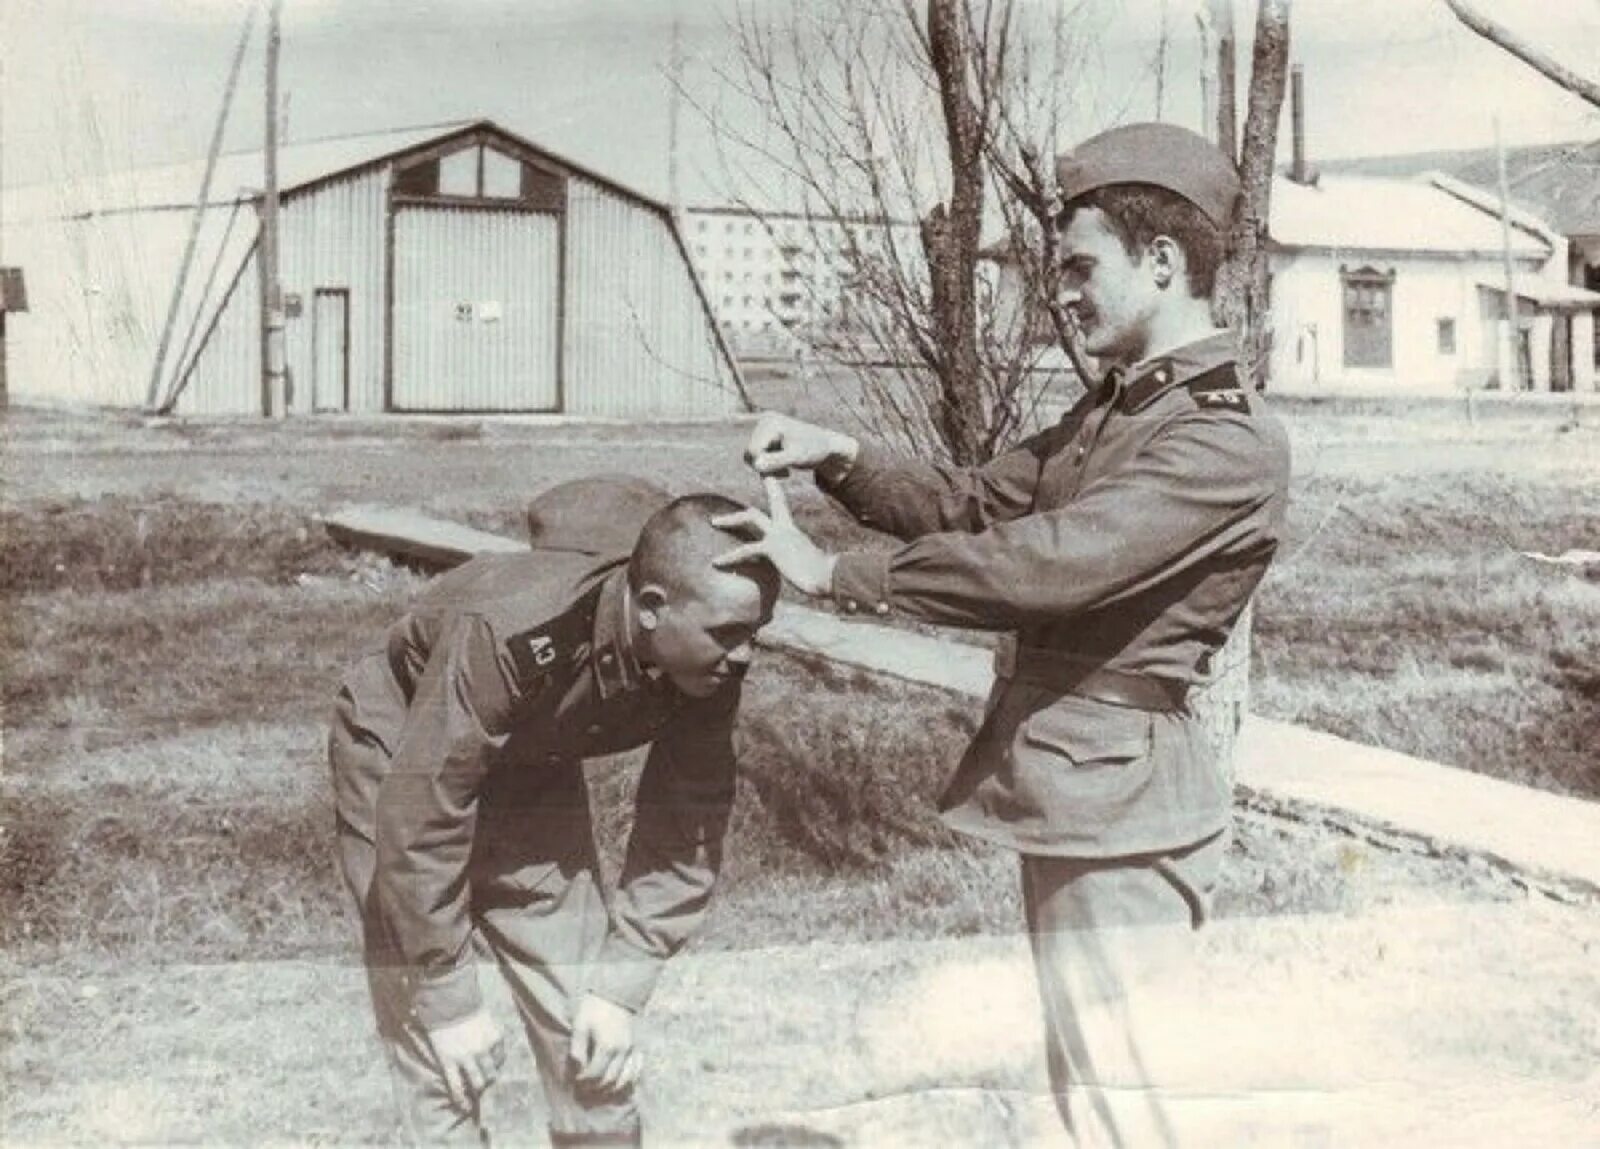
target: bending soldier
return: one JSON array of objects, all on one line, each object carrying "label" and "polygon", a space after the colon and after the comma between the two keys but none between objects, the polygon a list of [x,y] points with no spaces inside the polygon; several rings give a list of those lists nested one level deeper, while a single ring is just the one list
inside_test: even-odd
[{"label": "bending soldier", "polygon": [[[641,1068],[632,1029],[666,959],[684,944],[703,918],[719,865],[736,770],[731,734],[754,635],[771,617],[779,580],[765,563],[716,570],[711,559],[737,540],[710,522],[743,507],[719,496],[670,497],[643,484],[605,482],[565,488],[529,512],[540,549],[524,554],[479,556],[438,579],[343,680],[330,739],[341,868],[360,909],[371,997],[407,1136],[420,1143],[487,1140],[478,1101],[504,1061],[504,1039],[480,998],[474,950],[491,955],[511,990],[541,1074],[556,1146],[638,1144],[640,1124],[632,1093]],[[649,743],[625,865],[609,911],[602,899],[582,760]],[[571,510],[586,505],[594,517],[593,539],[583,539]],[[630,554],[615,545],[627,534],[638,536]]]}]

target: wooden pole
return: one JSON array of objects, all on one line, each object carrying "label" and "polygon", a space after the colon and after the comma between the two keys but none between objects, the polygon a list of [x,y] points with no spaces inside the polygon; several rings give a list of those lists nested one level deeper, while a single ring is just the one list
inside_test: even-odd
[{"label": "wooden pole", "polygon": [[1161,0],[1159,11],[1158,47],[1156,63],[1155,119],[1162,122],[1165,118],[1165,94],[1169,30],[1168,0]]},{"label": "wooden pole", "polygon": [[[7,367],[6,313],[7,303],[0,297],[0,410],[9,406]],[[0,163],[0,268],[4,268],[4,192],[3,163]],[[0,159],[3,159],[4,118],[3,114],[4,86],[5,80],[3,59],[0,59]]]},{"label": "wooden pole", "polygon": [[1518,391],[1522,389],[1518,324],[1518,307],[1514,277],[1514,266],[1511,249],[1510,212],[1506,158],[1498,115],[1494,120],[1494,128],[1500,213],[1504,283],[1504,313],[1508,351],[1506,387],[1511,391]]},{"label": "wooden pole", "polygon": [[1217,143],[1220,150],[1237,162],[1238,158],[1236,79],[1237,70],[1235,24],[1232,0],[1214,0],[1217,47]]},{"label": "wooden pole", "polygon": [[247,45],[252,33],[256,12],[252,6],[247,12],[245,22],[231,62],[222,102],[210,142],[198,199],[148,383],[145,404],[146,411],[156,411],[158,402],[162,374],[203,225],[211,186]]},{"label": "wooden pole", "polygon": [[280,23],[282,0],[267,0],[269,13],[266,64],[265,178],[262,205],[260,264],[261,278],[262,414],[270,419],[285,415],[284,325],[279,274],[278,194],[277,161],[279,100],[278,95],[278,69],[281,38]]},{"label": "wooden pole", "polygon": [[670,90],[668,94],[668,166],[669,206],[675,217],[680,216],[682,210],[681,191],[679,182],[680,116],[680,91],[683,80],[683,64],[681,42],[681,19],[676,2],[672,8],[672,17],[668,69]]}]

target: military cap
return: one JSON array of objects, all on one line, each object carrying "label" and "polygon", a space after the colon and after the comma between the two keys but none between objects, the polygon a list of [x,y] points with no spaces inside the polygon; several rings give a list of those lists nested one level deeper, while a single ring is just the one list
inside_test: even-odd
[{"label": "military cap", "polygon": [[530,543],[535,550],[570,551],[597,556],[630,554],[647,520],[673,499],[669,492],[648,480],[627,474],[604,474],[561,483],[536,495],[526,506],[526,520]]},{"label": "military cap", "polygon": [[1189,201],[1221,229],[1229,227],[1241,187],[1235,166],[1223,152],[1199,134],[1174,125],[1159,123],[1141,123],[1118,127],[1091,137],[1056,159],[1056,179],[1063,207],[1098,189],[1114,185],[1143,184],[1164,188]]}]

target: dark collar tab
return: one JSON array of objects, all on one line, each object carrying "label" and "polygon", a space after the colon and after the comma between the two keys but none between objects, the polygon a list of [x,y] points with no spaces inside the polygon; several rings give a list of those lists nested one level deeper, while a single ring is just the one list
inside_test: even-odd
[{"label": "dark collar tab", "polygon": [[1147,406],[1176,383],[1180,381],[1180,374],[1169,359],[1156,359],[1142,365],[1138,373],[1127,385],[1123,400],[1124,410],[1135,412]]},{"label": "dark collar tab", "polygon": [[593,625],[594,670],[600,697],[604,700],[636,689],[646,678],[633,647],[629,619],[632,606],[628,598],[626,567],[607,578],[600,588]]}]

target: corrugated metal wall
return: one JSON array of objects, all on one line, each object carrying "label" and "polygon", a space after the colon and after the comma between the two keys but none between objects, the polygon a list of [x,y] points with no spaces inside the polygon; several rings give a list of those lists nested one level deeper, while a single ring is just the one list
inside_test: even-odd
[{"label": "corrugated metal wall", "polygon": [[558,216],[533,212],[440,206],[405,206],[396,211],[394,249],[393,405],[400,411],[553,411],[559,407],[558,364],[561,227]]},{"label": "corrugated metal wall", "polygon": [[383,411],[384,395],[385,218],[389,176],[387,167],[352,178],[336,182],[287,200],[281,213],[280,277],[285,295],[299,296],[300,314],[285,320],[285,355],[293,392],[291,410],[308,413],[312,407],[314,295],[317,288],[343,288],[349,291],[349,359],[351,410],[367,412]]},{"label": "corrugated metal wall", "polygon": [[[619,417],[711,417],[740,410],[737,385],[682,252],[663,214],[576,175],[568,183],[563,282],[547,257],[551,235],[516,245],[517,220],[543,219],[540,226],[560,235],[551,217],[480,210],[453,213],[455,230],[432,237],[433,253],[405,264],[422,281],[472,270],[488,287],[463,280],[456,293],[475,302],[498,302],[504,331],[515,307],[560,323],[560,402],[567,412]],[[7,262],[27,269],[31,311],[8,322],[12,394],[128,406],[141,405],[191,219],[184,210],[135,210],[62,221],[72,208],[56,190],[50,203],[23,203],[7,194]],[[383,168],[290,196],[282,206],[281,268],[284,294],[299,297],[300,314],[286,319],[285,349],[295,411],[311,410],[315,303],[317,288],[348,289],[350,409],[367,412],[384,410],[386,249],[389,169]],[[193,374],[177,407],[188,414],[248,414],[260,411],[258,274],[251,254],[258,230],[255,207],[249,203],[209,209],[170,353],[163,390],[186,368]],[[519,367],[512,356],[503,379],[485,393],[479,383],[455,394],[442,376],[429,382],[429,408],[552,408],[543,367]],[[397,345],[416,333],[397,331]],[[540,335],[537,347],[556,344]]]},{"label": "corrugated metal wall", "polygon": [[204,339],[189,368],[187,381],[176,405],[177,413],[187,415],[247,414],[260,413],[260,292],[256,250],[253,246],[233,279],[219,281],[217,292],[227,292],[208,331],[201,332]]},{"label": "corrugated metal wall", "polygon": [[687,417],[721,415],[741,410],[733,373],[719,349],[709,315],[696,290],[687,259],[662,215],[576,176],[569,182],[564,377],[566,410],[575,413],[615,416]]}]

